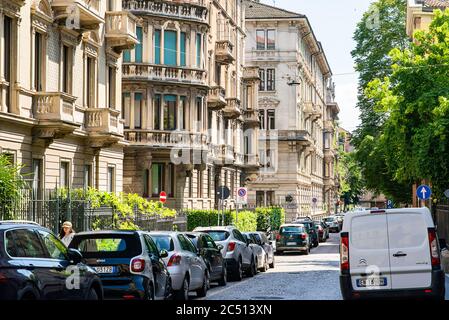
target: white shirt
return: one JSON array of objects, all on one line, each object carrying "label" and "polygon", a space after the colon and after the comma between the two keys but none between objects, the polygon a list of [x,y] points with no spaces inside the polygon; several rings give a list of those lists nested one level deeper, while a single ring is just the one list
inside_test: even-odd
[{"label": "white shirt", "polygon": [[74,234],[73,232],[69,234],[64,236],[61,240],[64,244],[68,247],[73,238],[75,234],[75,232]]}]

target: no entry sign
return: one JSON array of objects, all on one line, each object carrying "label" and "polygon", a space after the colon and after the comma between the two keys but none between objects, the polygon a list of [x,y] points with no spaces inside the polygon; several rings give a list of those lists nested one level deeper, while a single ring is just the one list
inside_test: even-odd
[{"label": "no entry sign", "polygon": [[165,191],[162,191],[160,194],[160,202],[165,203],[166,203],[167,195]]}]

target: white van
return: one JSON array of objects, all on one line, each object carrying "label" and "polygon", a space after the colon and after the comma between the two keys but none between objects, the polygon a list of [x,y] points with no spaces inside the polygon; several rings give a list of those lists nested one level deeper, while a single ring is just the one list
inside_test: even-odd
[{"label": "white van", "polygon": [[340,235],[340,285],[343,299],[352,299],[372,297],[407,297],[420,296],[444,299],[445,293],[445,276],[440,265],[440,250],[435,228],[430,211],[426,208],[407,208],[403,209],[371,210],[348,213],[345,217],[342,231]]}]

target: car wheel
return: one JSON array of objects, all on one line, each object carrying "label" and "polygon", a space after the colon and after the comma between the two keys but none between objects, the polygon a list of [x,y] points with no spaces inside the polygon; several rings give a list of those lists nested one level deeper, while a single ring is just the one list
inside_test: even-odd
[{"label": "car wheel", "polygon": [[253,256],[248,272],[248,277],[252,277],[256,275],[257,271],[257,262]]},{"label": "car wheel", "polygon": [[278,251],[277,249],[276,254],[278,255],[282,255],[283,253],[283,251]]},{"label": "car wheel", "polygon": [[273,257],[271,265],[270,263],[269,266],[270,268],[274,268],[275,266],[275,258],[273,254]]},{"label": "car wheel", "polygon": [[310,247],[302,253],[306,254],[304,255],[309,255],[310,251]]},{"label": "car wheel", "polygon": [[235,272],[234,270],[233,279],[236,281],[241,281],[243,278],[243,274],[242,263],[241,256],[238,261],[238,262]]},{"label": "car wheel", "polygon": [[268,262],[268,257],[266,254],[264,264],[262,268],[260,270],[261,272],[265,272],[269,269]]},{"label": "car wheel", "polygon": [[219,285],[222,286],[226,286],[227,282],[227,271],[226,266],[227,265],[223,264],[223,271],[221,277],[218,282]]},{"label": "car wheel", "polygon": [[176,291],[176,299],[178,300],[187,301],[189,297],[189,282],[186,275],[183,281],[183,284],[180,290]]},{"label": "car wheel", "polygon": [[204,275],[202,287],[196,291],[198,297],[205,297],[207,294],[208,289],[210,284],[209,273],[207,270]]},{"label": "car wheel", "polygon": [[171,278],[169,278],[167,279],[167,283],[166,285],[164,298],[165,300],[169,299],[172,294],[172,283]]},{"label": "car wheel", "polygon": [[89,291],[87,296],[87,300],[99,300],[99,297],[96,291],[92,286]]},{"label": "car wheel", "polygon": [[317,240],[314,244],[314,247],[318,247],[319,246],[319,242]]}]

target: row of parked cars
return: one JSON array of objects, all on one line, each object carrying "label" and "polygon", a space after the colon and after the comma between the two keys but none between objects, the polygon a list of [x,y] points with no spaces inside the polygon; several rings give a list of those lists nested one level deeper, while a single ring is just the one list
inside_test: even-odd
[{"label": "row of parked cars", "polygon": [[187,301],[190,292],[195,292],[200,297],[205,297],[212,281],[224,287],[228,280],[241,281],[244,275],[252,277],[260,271],[264,272],[275,266],[274,249],[264,232],[253,232],[243,233],[233,226],[198,228],[192,232],[142,231],[95,231],[76,233],[68,248],[50,231],[33,222],[7,221],[0,221],[0,299],[24,300],[51,299],[87,299],[91,300],[108,299],[143,299],[148,300],[173,298]]},{"label": "row of parked cars", "polygon": [[286,251],[300,251],[307,255],[310,253],[312,248],[318,247],[320,242],[324,242],[328,239],[331,232],[340,232],[343,224],[343,215],[334,215],[321,219],[320,221],[314,220],[308,217],[298,219],[291,223],[281,225],[278,233],[276,237],[276,250],[277,254],[281,254]]}]

